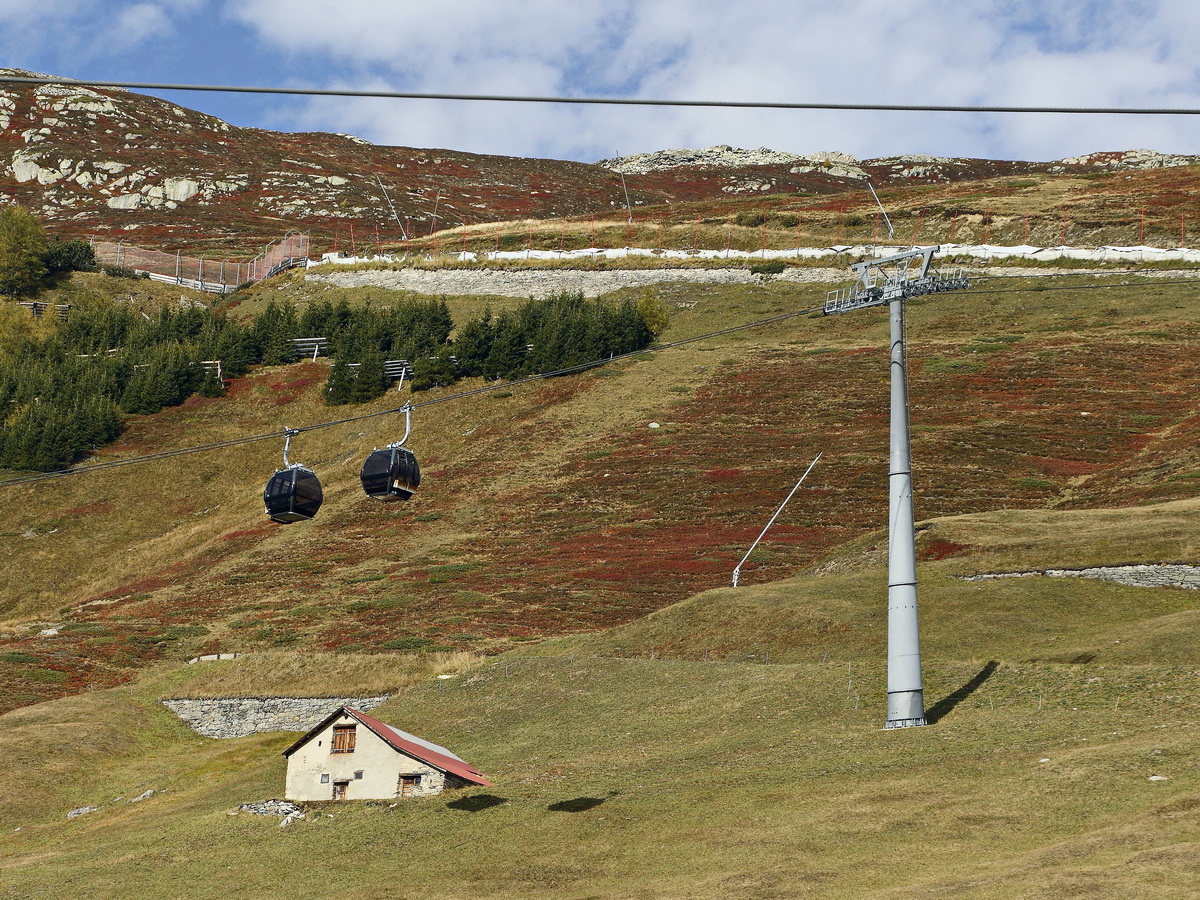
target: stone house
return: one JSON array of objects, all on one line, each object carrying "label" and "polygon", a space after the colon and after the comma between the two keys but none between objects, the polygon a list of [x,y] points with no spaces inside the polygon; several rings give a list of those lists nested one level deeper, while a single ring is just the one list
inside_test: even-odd
[{"label": "stone house", "polygon": [[312,801],[415,798],[437,794],[447,789],[490,784],[478,770],[447,749],[400,730],[348,706],[341,706],[282,753],[288,760],[285,795],[287,800],[299,802]]}]

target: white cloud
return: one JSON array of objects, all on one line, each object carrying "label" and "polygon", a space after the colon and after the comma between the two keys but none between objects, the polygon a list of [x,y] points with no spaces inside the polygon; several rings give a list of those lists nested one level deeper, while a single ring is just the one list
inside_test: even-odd
[{"label": "white cloud", "polygon": [[175,22],[179,16],[203,7],[207,0],[159,0],[155,2],[109,2],[99,4],[85,0],[41,0],[37,4],[22,0],[0,0],[0,50],[8,65],[31,68],[35,59],[42,68],[57,69],[48,74],[71,76],[77,75],[62,68],[79,67],[80,62],[103,60],[110,64],[119,64],[121,55],[155,40],[166,41],[176,35]]},{"label": "white cloud", "polygon": [[[267,41],[293,53],[336,59],[356,86],[374,85],[395,90],[468,93],[632,95],[652,98],[1006,105],[1200,105],[1200,79],[1191,55],[1200,26],[1191,24],[1187,1],[1096,0],[1050,8],[1033,0],[986,0],[968,4],[939,0],[844,0],[840,4],[661,0],[563,4],[555,0],[530,0],[520,5],[448,0],[439,4],[344,2],[333,16],[316,0],[248,0],[230,11]],[[303,125],[317,128],[324,119],[380,142],[582,157],[720,142],[769,145],[795,151],[832,147],[870,156],[904,151],[1051,158],[1085,151],[1084,139],[1106,148],[1155,142],[1178,152],[1196,143],[1200,129],[1178,119],[1129,121],[1097,118],[880,114],[542,106],[320,101],[309,106]]]},{"label": "white cloud", "polygon": [[136,3],[116,11],[107,25],[98,36],[101,42],[107,44],[111,42],[118,49],[135,47],[145,41],[155,39],[164,39],[172,36],[174,29],[167,11],[159,4],[143,2]]},{"label": "white cloud", "polygon": [[[821,0],[523,0],[521,4],[478,0],[341,0],[117,0],[103,5],[82,0],[0,0],[0,48],[9,64],[78,76],[81,61],[109,76],[135,70],[133,52],[154,48],[165,81],[223,80],[223,49],[237,47],[236,78],[253,83],[424,92],[817,102],[1200,107],[1200,73],[1193,48],[1200,45],[1200,19],[1191,0],[1078,0],[1054,5],[1038,0]],[[1184,118],[915,114],[380,101],[319,98],[306,103],[280,102],[267,127],[348,131],[378,142],[583,159],[670,147],[725,143],[793,150],[841,149],[863,157],[905,152],[1049,159],[1093,150],[1145,146],[1176,152],[1200,152],[1200,123]],[[71,27],[44,28],[47,17]]]}]

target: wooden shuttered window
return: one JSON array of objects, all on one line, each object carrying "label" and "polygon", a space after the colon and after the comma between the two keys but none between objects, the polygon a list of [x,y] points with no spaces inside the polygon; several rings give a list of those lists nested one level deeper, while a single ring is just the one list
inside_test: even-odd
[{"label": "wooden shuttered window", "polygon": [[333,740],[331,748],[331,753],[349,753],[354,752],[356,740],[356,725],[334,725]]},{"label": "wooden shuttered window", "polygon": [[399,778],[397,794],[399,797],[404,798],[411,796],[420,787],[421,781],[421,775],[401,775]]}]

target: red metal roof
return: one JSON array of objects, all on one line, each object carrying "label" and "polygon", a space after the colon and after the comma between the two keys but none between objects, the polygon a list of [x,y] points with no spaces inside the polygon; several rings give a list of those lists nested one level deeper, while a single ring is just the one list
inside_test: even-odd
[{"label": "red metal roof", "polygon": [[489,787],[493,784],[486,780],[481,772],[445,748],[423,740],[349,707],[342,707],[344,711],[363,724],[395,749],[441,770],[452,774],[472,783]]}]

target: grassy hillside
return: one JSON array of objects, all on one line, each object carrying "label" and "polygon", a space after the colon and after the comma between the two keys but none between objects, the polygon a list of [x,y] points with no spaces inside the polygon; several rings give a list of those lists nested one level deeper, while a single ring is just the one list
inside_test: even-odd
[{"label": "grassy hillside", "polygon": [[[6,897],[320,897],[333,891],[430,897],[732,897],[1175,898],[1194,894],[1200,594],[1044,577],[965,583],[962,574],[1142,562],[1196,562],[1200,369],[1193,283],[1153,284],[1123,275],[981,280],[971,292],[914,302],[909,325],[922,634],[930,728],[884,732],[886,324],[880,311],[828,319],[810,315],[574,376],[430,405],[416,411],[412,441],[427,476],[413,502],[396,510],[359,499],[355,477],[362,455],[399,433],[399,416],[361,420],[300,435],[291,456],[318,469],[327,503],[314,522],[282,528],[263,523],[259,495],[283,448],[271,442],[7,489],[11,504],[4,539],[1,750],[16,776],[0,798],[0,894]],[[164,697],[378,692],[395,692],[378,716],[460,752],[496,784],[414,803],[318,807],[288,829],[236,807],[282,793],[286,733],[219,741],[196,737],[158,703]],[[259,370],[225,396],[135,420],[108,460],[389,409],[405,396],[347,409],[321,405],[322,362]],[[768,281],[750,286],[660,287],[671,317],[667,341],[818,304],[825,286]],[[826,455],[733,590],[728,573],[816,451]],[[244,651],[235,662],[182,665],[196,651]],[[303,303],[314,288],[293,279],[270,289]],[[452,297],[456,315],[485,301]],[[471,383],[412,399],[450,398]]]},{"label": "grassy hillside", "polygon": [[[4,704],[8,708],[69,691],[112,685],[146,662],[220,650],[287,648],[357,652],[398,647],[499,651],[527,640],[621,624],[727,581],[732,568],[804,466],[820,449],[826,456],[745,573],[750,580],[775,580],[816,564],[842,544],[879,531],[886,502],[886,322],[880,310],[836,317],[805,316],[573,376],[418,408],[411,441],[426,478],[411,504],[383,506],[362,499],[355,479],[362,457],[401,432],[400,416],[386,416],[305,433],[293,442],[292,459],[316,468],[326,486],[326,505],[313,523],[273,527],[261,515],[261,487],[281,459],[282,439],[4,490],[9,500],[0,567]],[[1119,275],[989,279],[965,293],[914,302],[909,327],[918,518],[1002,510],[1117,508],[1193,497],[1199,475],[1195,287]],[[123,440],[96,454],[107,461],[391,409],[408,397],[394,394],[360,407],[327,408],[320,402],[326,367],[320,362],[265,369],[233,385],[228,396],[133,420]],[[826,287],[777,280],[742,286],[661,286],[657,292],[672,314],[666,341],[816,305]],[[1086,563],[1164,561],[1154,532],[1141,529],[1091,555]],[[302,302],[318,288],[293,279],[269,290]],[[452,396],[478,385],[468,383],[411,398],[420,403]],[[455,315],[481,308],[481,298],[454,298]],[[360,299],[383,291],[345,290]]]},{"label": "grassy hillside", "polygon": [[[457,662],[449,681],[423,675],[402,657],[332,658],[323,676],[331,690],[358,684],[373,659],[377,682],[416,675],[377,715],[449,746],[486,772],[496,785],[416,802],[314,806],[307,818],[281,831],[275,819],[235,813],[239,804],[280,794],[288,733],[221,741],[195,737],[154,701],[163,694],[206,693],[248,664],[253,691],[269,688],[269,673],[306,666],[308,657],[214,663],[148,673],[131,686],[37,705],[1,716],[0,744],[10,759],[51,761],[0,803],[0,880],[10,897],[87,896],[258,897],[327,895],[331,885],[370,896],[396,890],[425,897],[968,897],[1190,897],[1196,873],[1196,603],[1193,591],[1151,591],[1032,579],[980,587],[938,577],[938,565],[924,563],[926,690],[933,726],[884,732],[882,630],[848,593],[865,591],[881,607],[878,585],[858,574],[827,574],[712,593],[650,617],[676,619],[674,658],[613,659],[588,655],[629,652],[630,630],[546,647],[557,655]],[[810,629],[789,662],[700,660],[712,637],[689,611],[701,603],[730,614],[722,633],[745,649],[780,628],[744,612],[764,608],[827,627]],[[1169,648],[1078,664],[1022,659],[1050,644],[1060,655],[1165,629],[1181,639]],[[100,809],[69,821],[65,812],[86,804]],[[150,787],[158,793],[134,805],[128,801]],[[1186,519],[1191,507],[1161,511]]]},{"label": "grassy hillside", "polygon": [[[767,194],[712,197],[712,186],[689,197],[687,190],[665,202],[647,196],[626,215],[609,212],[594,217],[571,210],[515,223],[469,222],[430,235],[423,233],[407,242],[388,242],[384,248],[395,252],[484,253],[495,250],[579,250],[595,246],[677,250],[758,250],[906,242],[1052,246],[1148,246],[1166,248],[1195,245],[1198,223],[1193,220],[1197,190],[1194,166],[1140,171],[1035,173],[989,177],[983,172],[955,183],[874,182],[896,233],[891,242],[874,198],[858,181],[808,192],[789,190],[785,183]],[[673,181],[681,172],[658,174]]]}]

